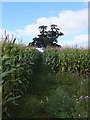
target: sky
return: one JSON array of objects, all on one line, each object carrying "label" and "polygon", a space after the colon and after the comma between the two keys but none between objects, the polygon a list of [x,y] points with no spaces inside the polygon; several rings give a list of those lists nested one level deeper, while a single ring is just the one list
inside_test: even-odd
[{"label": "sky", "polygon": [[14,34],[15,37],[17,37],[19,43],[21,39],[23,43],[27,45],[30,41],[31,42],[34,37],[38,37],[37,36],[39,33],[38,27],[41,25],[47,25],[49,30],[51,24],[56,24],[64,34],[64,36],[60,36],[58,39],[58,44],[59,44],[64,47],[65,46],[73,46],[84,47],[88,46],[88,2],[2,2],[2,5],[0,4],[2,7],[2,19],[0,19],[0,23],[2,23],[0,30],[0,33],[4,34],[4,30],[8,31],[7,32],[7,34]]}]

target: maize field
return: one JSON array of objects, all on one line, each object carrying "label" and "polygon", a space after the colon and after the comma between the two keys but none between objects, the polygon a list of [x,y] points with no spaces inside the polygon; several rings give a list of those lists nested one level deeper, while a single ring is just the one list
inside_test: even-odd
[{"label": "maize field", "polygon": [[[3,41],[0,46],[1,57],[0,58],[0,69],[1,73],[0,78],[0,86],[2,86],[2,88],[0,92],[2,91],[2,118],[13,118],[17,117],[21,118],[22,114],[18,115],[20,113],[17,113],[17,109],[21,110],[21,108],[24,109],[24,105],[23,100],[26,94],[30,96],[35,95],[35,92],[31,92],[36,90],[37,94],[38,97],[35,98],[37,102],[36,103],[36,107],[38,103],[39,105],[39,100],[41,100],[44,93],[45,89],[46,91],[45,95],[49,96],[48,100],[43,103],[46,103],[34,109],[39,109],[42,111],[42,107],[46,113],[46,117],[73,118],[77,118],[77,117],[81,118],[88,117],[88,98],[89,100],[88,93],[88,79],[90,72],[90,67],[89,50],[85,49],[69,48],[62,49],[54,48],[48,48],[42,53],[36,49],[22,44],[17,44],[15,43],[16,39],[10,40],[8,41],[7,36]],[[38,113],[37,111],[34,115],[31,110],[32,115],[27,116],[27,112],[25,117],[34,117],[34,116],[38,117]],[[34,99],[31,100],[31,96],[30,98],[29,103],[31,106],[34,101]],[[39,117],[42,116],[42,112],[41,113]],[[44,108],[41,106],[45,105]],[[15,117],[15,113],[16,111],[16,116]],[[63,99],[63,103],[62,105],[62,101]],[[19,107],[22,105],[23,107]],[[24,111],[23,114],[24,116]]]},{"label": "maize field", "polygon": [[51,48],[52,49],[47,49],[44,53],[44,60],[45,64],[46,64],[51,67],[51,69],[55,72],[59,72],[57,71],[62,72],[77,73],[81,75],[86,75],[90,73],[89,64],[90,66],[89,51],[90,50],[84,49],[79,49],[71,48],[73,49],[68,48],[60,50],[59,49],[55,49]]}]

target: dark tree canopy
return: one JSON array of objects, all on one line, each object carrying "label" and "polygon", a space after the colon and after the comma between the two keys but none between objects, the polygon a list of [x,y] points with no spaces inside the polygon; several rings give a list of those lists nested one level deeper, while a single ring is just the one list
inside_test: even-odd
[{"label": "dark tree canopy", "polygon": [[43,26],[39,26],[40,35],[39,33],[38,37],[33,38],[33,42],[29,43],[29,47],[30,45],[40,48],[46,48],[48,46],[61,47],[61,46],[57,44],[58,40],[57,42],[58,37],[64,35],[57,26],[58,25],[53,24],[50,26],[50,30],[47,31],[47,26],[41,25]]}]

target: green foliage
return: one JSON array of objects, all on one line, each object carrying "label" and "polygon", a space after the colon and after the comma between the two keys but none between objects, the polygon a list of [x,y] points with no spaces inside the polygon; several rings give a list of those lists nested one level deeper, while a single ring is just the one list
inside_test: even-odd
[{"label": "green foliage", "polygon": [[60,118],[70,118],[71,110],[71,108],[73,108],[74,103],[73,105],[74,102],[69,96],[67,92],[66,92],[62,89],[60,88],[58,88],[54,91],[51,92],[54,93],[50,96],[47,106],[47,108],[50,113],[53,117]]},{"label": "green foliage", "polygon": [[[60,118],[83,118],[87,117],[88,111],[88,98],[85,97],[88,96],[88,79],[82,78],[77,75],[73,74],[63,74],[63,75],[59,73],[56,74],[58,75],[54,75],[53,74],[54,78],[52,76],[52,74],[50,78],[49,76],[49,80],[52,81],[48,84],[50,85],[50,83],[53,83],[52,84],[49,91],[48,100],[46,108],[51,117]],[[57,76],[56,77],[55,79],[55,76]]]},{"label": "green foliage", "polygon": [[56,43],[58,42],[57,39],[58,37],[64,35],[61,31],[60,33],[60,29],[56,27],[58,26],[53,24],[50,26],[52,28],[48,31],[46,31],[47,27],[48,26],[41,25],[43,26],[39,26],[40,34],[41,35],[37,35],[40,37],[37,37],[33,38],[33,42],[29,43],[29,46],[32,45],[39,48],[46,48],[48,46],[61,47],[61,46]]},{"label": "green foliage", "polygon": [[0,60],[2,64],[1,63],[2,71],[1,76],[0,76],[2,84],[2,93],[3,109],[2,107],[3,113],[3,117],[12,117],[12,108],[13,110],[12,106],[10,109],[10,105],[8,107],[8,104],[12,104],[15,108],[15,105],[17,105],[16,100],[17,99],[22,96],[26,93],[30,84],[32,71],[32,67],[35,63],[36,58],[35,60],[36,55],[34,54],[38,53],[38,51],[34,49],[30,49],[22,45],[17,45],[13,42],[15,42],[15,38],[12,42],[8,42],[7,40],[7,36],[6,38],[3,42],[1,47],[2,53],[1,58]]},{"label": "green foliage", "polygon": [[36,117],[40,118],[47,117],[53,118],[51,117],[60,118],[84,118],[88,116],[87,112],[88,106],[88,77],[90,73],[89,65],[90,63],[88,52],[88,50],[82,49],[67,49],[49,48],[47,49],[42,53],[35,49],[36,48],[27,47],[23,45],[19,45],[15,44],[15,39],[11,41],[7,41],[7,36],[0,47],[1,51],[0,66],[1,75],[0,76],[0,84],[2,84],[2,101],[3,109],[2,107],[3,118],[18,118],[25,117],[23,118]]},{"label": "green foliage", "polygon": [[57,71],[62,72],[68,72],[73,73],[82,74],[84,75],[89,74],[90,70],[89,68],[90,62],[88,51],[89,50],[81,49],[72,49],[74,48],[70,49],[69,48],[65,49],[60,49],[62,50],[55,48],[48,48],[50,49],[46,49],[44,52],[43,57],[44,55],[44,60],[45,64],[46,64],[55,72],[59,72]]},{"label": "green foliage", "polygon": [[[36,84],[34,81],[33,90],[34,90],[33,94],[23,97],[24,98],[19,101],[21,102],[22,100],[22,103],[19,110],[19,118],[20,116],[31,118],[45,118],[43,117],[50,118],[86,118],[88,115],[88,79],[79,77],[78,75],[74,74],[64,74],[56,73],[58,74],[47,72],[47,74],[40,74],[40,70],[38,73],[40,75],[35,74],[35,76],[34,80],[36,80]],[[82,82],[84,83],[81,83]]]}]

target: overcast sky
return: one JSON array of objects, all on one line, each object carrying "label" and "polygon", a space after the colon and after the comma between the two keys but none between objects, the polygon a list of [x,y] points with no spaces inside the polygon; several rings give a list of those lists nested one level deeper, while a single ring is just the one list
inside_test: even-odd
[{"label": "overcast sky", "polygon": [[[45,25],[49,26],[52,24],[56,24],[64,34],[64,36],[59,37],[58,41],[58,45],[59,44],[63,46],[75,46],[75,45],[83,47],[88,46],[88,2],[2,2],[2,28],[0,28],[0,32],[1,31],[7,30],[7,33],[12,34],[12,33],[19,38],[23,38],[23,43],[27,44],[32,41],[32,38],[36,36],[39,33],[38,28],[40,25]],[[1,19],[0,21],[1,23]]]}]

